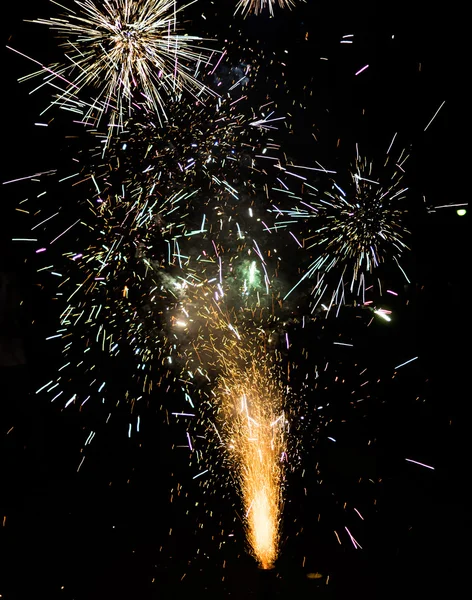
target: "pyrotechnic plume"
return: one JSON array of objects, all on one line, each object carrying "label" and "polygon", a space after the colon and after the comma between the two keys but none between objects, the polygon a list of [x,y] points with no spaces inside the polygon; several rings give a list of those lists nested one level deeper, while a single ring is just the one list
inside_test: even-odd
[{"label": "pyrotechnic plume", "polygon": [[296,3],[292,0],[238,0],[235,14],[240,11],[245,17],[252,13],[259,14],[268,8],[270,14],[274,15],[274,6],[278,5],[281,8],[287,8],[291,9]]},{"label": "pyrotechnic plume", "polygon": [[258,355],[250,358],[255,361],[247,368],[240,368],[235,364],[231,365],[225,364],[225,371],[221,376],[216,392],[216,400],[222,403],[221,415],[224,420],[222,427],[230,458],[229,469],[239,488],[243,503],[247,539],[252,553],[263,569],[272,568],[277,557],[279,541],[282,509],[282,489],[284,477],[284,461],[288,459],[286,453],[285,430],[286,424],[283,410],[282,391],[274,381],[274,376]]},{"label": "pyrotechnic plume", "polygon": [[[192,404],[198,394],[198,421],[191,423],[194,411],[189,409],[176,413],[177,417],[186,416],[189,449],[195,451],[199,472],[196,476],[206,475],[198,482],[213,481],[221,476],[221,466],[225,467],[227,475],[223,480],[228,488],[236,487],[243,506],[243,521],[250,550],[263,569],[271,568],[277,558],[283,501],[282,495],[287,457],[287,422],[284,409],[286,399],[279,371],[280,353],[269,350],[270,328],[266,319],[263,325],[248,318],[240,308],[232,306],[228,296],[229,286],[226,279],[219,283],[213,277],[203,285],[194,286],[182,303],[182,319],[176,320],[176,327],[185,329],[188,337],[187,365],[180,378],[186,398]],[[223,450],[223,460],[214,457],[218,447]]]},{"label": "pyrotechnic plume", "polygon": [[180,98],[184,91],[201,99],[212,92],[198,78],[208,67],[215,51],[201,47],[202,37],[178,34],[177,14],[185,7],[177,8],[174,0],[75,0],[76,9],[63,7],[66,12],[60,18],[38,19],[32,22],[49,26],[62,41],[65,57],[65,62],[42,67],[36,75],[44,75],[44,85],[50,85],[56,94],[53,104],[83,115],[81,120],[95,126],[106,115],[109,136],[117,126],[120,130],[125,120],[140,106],[145,106],[154,113],[156,119],[162,124],[167,118],[167,102]]}]

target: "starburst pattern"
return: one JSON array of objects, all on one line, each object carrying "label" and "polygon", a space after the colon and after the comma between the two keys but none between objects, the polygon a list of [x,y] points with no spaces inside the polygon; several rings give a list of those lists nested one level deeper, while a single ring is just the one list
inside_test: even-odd
[{"label": "starburst pattern", "polygon": [[236,13],[241,12],[245,16],[252,14],[259,14],[268,9],[270,15],[274,15],[274,8],[277,4],[281,8],[287,8],[291,9],[296,3],[292,0],[239,0],[236,9]]},{"label": "starburst pattern", "polygon": [[[60,18],[38,19],[33,22],[50,27],[60,39],[64,40],[61,44],[65,54],[65,64],[55,64],[39,72],[45,75],[45,82],[54,88],[65,85],[65,89],[57,95],[54,103],[74,110],[83,109],[85,121],[94,124],[106,113],[109,117],[109,127],[122,126],[124,120],[141,104],[153,111],[161,122],[167,119],[166,105],[169,100],[179,98],[184,91],[196,97],[204,97],[210,90],[198,80],[198,73],[209,65],[209,61],[214,52],[201,47],[202,37],[177,34],[177,14],[182,8],[176,9],[175,0],[106,0],[99,2],[88,0],[75,0],[77,11],[66,9],[66,14]],[[86,98],[88,92],[91,99]]]},{"label": "starburst pattern", "polygon": [[[404,166],[409,156],[404,149],[396,159],[389,151],[380,167],[366,157],[361,155],[356,144],[356,158],[345,185],[341,185],[341,175],[332,178],[333,171],[325,171],[324,180],[311,183],[306,171],[301,175],[300,167],[291,164],[290,169],[279,166],[288,184],[278,176],[277,196],[284,199],[281,206],[293,199],[295,203],[292,208],[286,209],[277,205],[273,207],[277,214],[280,228],[289,227],[299,247],[307,250],[312,259],[305,269],[303,275],[287,296],[303,281],[317,278],[312,292],[316,299],[315,308],[324,296],[328,297],[328,304],[345,302],[346,293],[361,297],[365,302],[365,291],[371,284],[372,276],[387,262],[394,262],[409,281],[400,264],[401,255],[408,249],[405,238],[410,234],[404,223],[406,211],[404,202],[408,188],[404,184]],[[295,224],[299,221],[304,222],[304,227],[297,231]]]}]

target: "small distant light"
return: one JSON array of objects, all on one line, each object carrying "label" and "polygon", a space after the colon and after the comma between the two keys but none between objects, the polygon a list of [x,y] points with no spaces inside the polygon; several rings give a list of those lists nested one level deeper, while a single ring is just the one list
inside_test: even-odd
[{"label": "small distant light", "polygon": [[467,212],[466,209],[458,209],[456,212],[458,216],[462,216],[466,215]]}]

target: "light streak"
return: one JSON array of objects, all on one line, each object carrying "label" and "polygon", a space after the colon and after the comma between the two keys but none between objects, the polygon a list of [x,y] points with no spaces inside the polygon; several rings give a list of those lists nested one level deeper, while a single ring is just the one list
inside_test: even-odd
[{"label": "light streak", "polygon": [[355,549],[362,549],[362,547],[357,541],[351,533],[350,531],[346,526],[345,529],[347,532]]},{"label": "light streak", "polygon": [[439,112],[444,105],[446,101],[443,101],[433,116],[424,129],[424,131],[426,131],[436,117]]},{"label": "light streak", "polygon": [[397,369],[406,365],[418,359],[419,358],[418,356],[413,358],[407,361],[396,366],[395,365],[395,369]]},{"label": "light streak", "polygon": [[425,464],[411,459],[405,458],[406,461],[411,463],[419,465],[432,470],[435,470],[435,467],[428,465]]},{"label": "light streak", "polygon": [[355,73],[356,76],[363,72],[364,71],[369,67],[369,65],[365,65],[365,66],[360,69],[360,70]]}]

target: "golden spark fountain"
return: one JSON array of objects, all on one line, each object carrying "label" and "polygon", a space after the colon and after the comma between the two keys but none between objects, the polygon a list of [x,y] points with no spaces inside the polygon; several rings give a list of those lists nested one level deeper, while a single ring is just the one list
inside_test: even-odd
[{"label": "golden spark fountain", "polygon": [[231,466],[240,491],[245,511],[245,521],[246,533],[251,552],[263,569],[273,568],[278,552],[282,504],[282,488],[284,472],[285,446],[285,420],[282,408],[282,394],[267,365],[254,362],[248,369],[239,370],[235,365],[223,376],[220,388],[225,424],[225,432],[231,459]]}]

